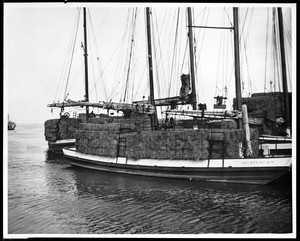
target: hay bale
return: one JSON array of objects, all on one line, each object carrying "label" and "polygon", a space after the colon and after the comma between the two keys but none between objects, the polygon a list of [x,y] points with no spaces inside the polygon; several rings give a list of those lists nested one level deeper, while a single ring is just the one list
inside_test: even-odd
[{"label": "hay bale", "polygon": [[90,118],[88,119],[88,123],[95,124],[103,124],[108,121],[106,120],[109,118],[98,117],[100,118],[96,117],[98,118]]},{"label": "hay bale", "polygon": [[216,140],[214,141],[221,140],[225,140],[224,132],[212,132],[210,138],[210,140]]},{"label": "hay bale", "polygon": [[49,127],[55,126],[58,122],[59,119],[50,119],[44,122],[44,126],[48,128]]},{"label": "hay bale", "polygon": [[58,125],[59,121],[58,119],[50,119],[44,122],[44,132],[45,140],[48,141],[55,141],[59,139],[59,129]]},{"label": "hay bale", "polygon": [[235,120],[231,119],[225,119],[221,121],[221,129],[229,129],[233,130],[237,129],[237,122]]},{"label": "hay bale", "polygon": [[126,124],[120,123],[122,124],[116,123],[109,123],[101,124],[83,123],[80,128],[84,129],[82,130],[93,131],[99,131],[114,132],[133,132],[137,129],[136,128],[134,124]]}]

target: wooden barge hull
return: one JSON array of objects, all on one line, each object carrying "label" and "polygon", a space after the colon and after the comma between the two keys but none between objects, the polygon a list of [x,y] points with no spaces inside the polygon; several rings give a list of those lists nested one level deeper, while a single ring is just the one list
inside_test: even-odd
[{"label": "wooden barge hull", "polygon": [[[183,166],[185,162],[184,160],[178,162],[175,160],[165,161],[166,165],[162,166],[154,165],[149,165],[147,161],[139,160],[129,160],[121,157],[103,157],[80,153],[73,148],[63,148],[64,155],[68,160],[71,165],[97,170],[109,172],[165,178],[169,178],[190,179],[202,181],[248,184],[259,184],[263,185],[269,183],[290,172],[291,166],[291,157],[277,158],[272,158],[273,165],[268,158],[256,158],[256,164],[252,165],[250,159],[245,159],[241,162],[242,159],[230,159],[230,163],[239,162],[238,166],[233,166],[225,163],[228,160],[202,160],[200,166],[191,166],[191,163],[195,163],[199,161],[192,161],[186,162],[186,166]],[[202,165],[208,165],[205,167],[199,167]],[[160,160],[156,160],[156,163],[161,162]],[[174,163],[172,166],[167,163]],[[270,163],[265,165],[264,163]]]}]

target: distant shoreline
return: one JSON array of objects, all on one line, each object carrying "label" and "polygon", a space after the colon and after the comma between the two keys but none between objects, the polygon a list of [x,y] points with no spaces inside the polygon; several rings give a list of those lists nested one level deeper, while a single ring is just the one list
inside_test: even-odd
[{"label": "distant shoreline", "polygon": [[12,121],[14,122],[18,125],[42,125],[45,123],[43,122],[24,122]]}]

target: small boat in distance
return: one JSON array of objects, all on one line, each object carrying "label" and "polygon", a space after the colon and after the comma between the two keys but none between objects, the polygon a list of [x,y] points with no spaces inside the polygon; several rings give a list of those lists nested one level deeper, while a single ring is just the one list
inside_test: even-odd
[{"label": "small boat in distance", "polygon": [[8,130],[14,130],[16,126],[16,123],[12,121],[9,120],[9,114],[8,116]]}]

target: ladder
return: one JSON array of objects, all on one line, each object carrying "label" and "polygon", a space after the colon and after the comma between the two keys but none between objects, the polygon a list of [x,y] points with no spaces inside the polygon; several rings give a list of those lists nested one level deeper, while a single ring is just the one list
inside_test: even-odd
[{"label": "ladder", "polygon": [[[223,138],[220,140],[216,140],[210,139],[209,142],[209,159],[213,158],[212,157],[213,151],[219,151],[221,150],[221,159],[222,157],[223,161],[225,157],[228,144],[228,142],[229,141],[225,140],[224,133],[223,131],[222,135],[223,133]],[[221,144],[221,148],[222,149],[219,148],[216,149],[214,148],[217,143],[219,147],[219,144]],[[210,134],[214,135],[212,134],[216,133],[214,134],[218,133],[218,134],[222,132],[220,132],[213,132]]]},{"label": "ladder", "polygon": [[124,137],[120,137],[118,142],[117,151],[117,157],[125,157],[126,155],[126,138]]}]

